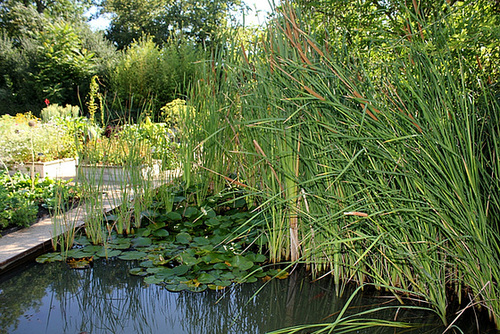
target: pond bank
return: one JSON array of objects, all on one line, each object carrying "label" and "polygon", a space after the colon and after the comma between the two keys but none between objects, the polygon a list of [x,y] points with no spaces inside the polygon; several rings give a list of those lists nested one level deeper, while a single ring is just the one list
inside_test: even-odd
[{"label": "pond bank", "polygon": [[[53,234],[52,218],[48,217],[31,226],[9,234],[0,238],[0,276],[8,271],[28,261],[32,260],[39,255],[46,252],[52,248],[51,242]],[[108,211],[117,206],[115,199],[121,198],[121,188],[115,185],[107,185],[103,193],[103,207],[104,211]],[[76,227],[80,227],[84,224],[85,210],[85,206],[82,205],[69,211],[64,215],[70,220],[76,222]]]}]

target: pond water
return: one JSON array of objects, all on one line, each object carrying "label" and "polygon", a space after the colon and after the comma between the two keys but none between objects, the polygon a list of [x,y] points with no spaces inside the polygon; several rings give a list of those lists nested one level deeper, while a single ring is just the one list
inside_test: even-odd
[{"label": "pond water", "polygon": [[[144,284],[142,278],[129,275],[127,271],[135,265],[128,261],[110,261],[98,260],[91,269],[81,270],[70,269],[64,263],[34,264],[0,277],[0,333],[93,333],[170,333],[181,334],[185,333],[216,334],[221,333],[258,334],[293,325],[332,322],[349,297],[349,292],[338,298],[330,282],[327,278],[313,284],[305,275],[293,274],[287,279],[232,286],[222,291],[206,291],[199,293],[186,292],[172,293],[160,286]],[[428,313],[410,314],[400,309],[397,318],[424,325],[418,330],[398,330],[387,328],[370,329],[356,333],[442,333],[444,329],[438,318]],[[387,303],[387,299],[373,295],[369,297],[356,297],[350,308],[354,313]],[[475,321],[470,320],[461,325],[464,333],[477,333]],[[396,310],[379,316],[393,320]],[[489,332],[482,328],[481,333]]]}]

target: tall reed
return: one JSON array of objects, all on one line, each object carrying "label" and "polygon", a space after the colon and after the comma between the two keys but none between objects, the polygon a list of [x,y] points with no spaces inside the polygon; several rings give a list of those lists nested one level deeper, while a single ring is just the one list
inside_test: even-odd
[{"label": "tall reed", "polygon": [[[332,48],[330,44],[317,42],[291,7],[284,5],[277,19],[270,24],[264,36],[252,44],[259,46],[248,50],[248,44],[229,45],[227,53],[219,52],[205,67],[205,74],[192,89],[190,102],[196,111],[187,125],[195,135],[185,137],[186,147],[199,149],[197,157],[198,171],[213,189],[221,189],[230,179],[244,185],[259,204],[257,211],[268,222],[269,254],[272,261],[294,260],[304,263],[317,275],[333,274],[340,291],[347,281],[368,282],[399,295],[402,289],[426,300],[446,323],[452,290],[462,303],[473,301],[485,307],[499,327],[500,303],[499,272],[498,211],[498,106],[480,74],[460,53],[447,47],[446,35],[451,33],[444,22],[426,27],[428,40],[403,39],[392,45],[388,62],[377,62],[359,52]],[[429,44],[439,47],[439,52],[433,51]]]}]

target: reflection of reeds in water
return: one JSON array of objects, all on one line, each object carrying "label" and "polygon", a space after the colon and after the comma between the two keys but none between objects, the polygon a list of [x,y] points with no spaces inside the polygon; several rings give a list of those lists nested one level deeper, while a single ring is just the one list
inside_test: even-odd
[{"label": "reflection of reeds in water", "polygon": [[[147,286],[140,277],[128,275],[128,270],[138,264],[125,261],[100,261],[95,261],[93,269],[71,270],[63,263],[54,263],[34,266],[18,274],[15,279],[0,281],[0,288],[4,303],[0,303],[0,331],[14,324],[26,312],[48,314],[52,330],[57,323],[57,332],[124,333],[198,333],[202,334],[223,333],[253,333],[258,334],[300,324],[330,324],[339,316],[342,309],[348,305],[343,318],[372,309],[393,305],[400,307],[395,300],[375,291],[365,294],[353,294],[355,287],[347,287],[344,296],[337,295],[331,278],[311,284],[308,278],[299,273],[285,280],[274,280],[266,283],[260,292],[256,293],[264,283],[236,285],[226,290],[197,293],[184,292],[172,293],[159,286],[153,285]],[[363,316],[368,319],[392,319],[411,322],[424,326],[417,333],[439,334],[443,332],[439,317],[429,312],[418,312],[402,309],[386,309],[386,311]],[[394,333],[394,329],[374,328],[363,330],[358,327],[359,333]],[[464,318],[465,325],[460,324],[464,333],[474,332],[474,323]],[[41,323],[35,324],[40,329]],[[31,289],[24,288],[31,285]]]}]

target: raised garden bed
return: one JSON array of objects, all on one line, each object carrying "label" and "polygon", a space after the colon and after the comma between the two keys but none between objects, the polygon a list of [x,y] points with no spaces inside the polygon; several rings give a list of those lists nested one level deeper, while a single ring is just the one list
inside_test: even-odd
[{"label": "raised garden bed", "polygon": [[71,158],[64,158],[66,159],[61,159],[45,162],[26,163],[6,164],[9,170],[9,174],[12,175],[19,172],[31,175],[39,174],[40,178],[50,177],[51,178],[76,178],[76,171],[77,159]]}]

